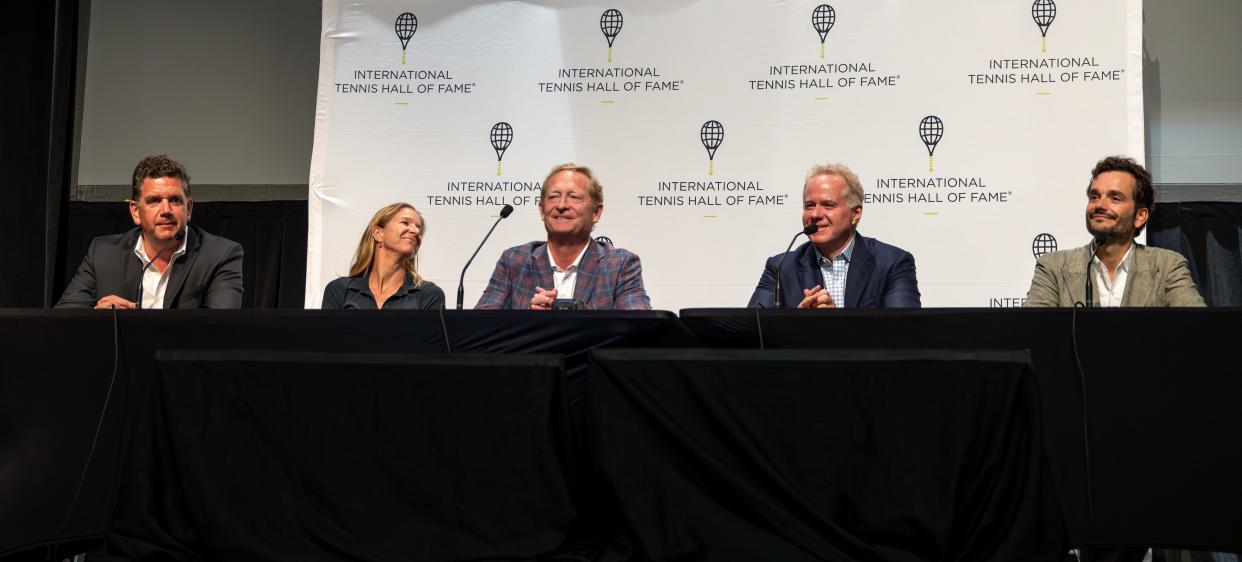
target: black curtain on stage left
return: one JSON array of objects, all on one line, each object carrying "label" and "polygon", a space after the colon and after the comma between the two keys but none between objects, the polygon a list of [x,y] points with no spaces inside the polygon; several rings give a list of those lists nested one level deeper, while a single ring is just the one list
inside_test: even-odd
[{"label": "black curtain on stage left", "polygon": [[[264,202],[195,202],[191,222],[209,232],[242,244],[245,254],[243,268],[243,308],[302,308],[304,304],[306,259],[307,208],[306,201],[268,201]],[[68,273],[53,291],[53,302],[58,299],[80,263],[94,237],[122,232],[134,227],[126,203],[98,203],[70,202],[69,206],[62,265]]]},{"label": "black curtain on stage left", "polygon": [[4,86],[0,88],[0,188],[4,195],[4,204],[0,206],[0,224],[5,225],[0,240],[0,255],[4,255],[5,265],[0,271],[0,307],[49,307],[58,296],[54,288],[59,273],[58,250],[63,242],[63,215],[70,179],[79,10],[79,0],[13,0],[5,3],[5,17],[0,17],[0,52],[5,53]]},{"label": "black curtain on stage left", "polygon": [[1242,202],[1171,202],[1157,204],[1148,227],[1148,241],[1151,246],[1177,251],[1187,258],[1192,276],[1208,306],[1225,307],[1242,306]]}]

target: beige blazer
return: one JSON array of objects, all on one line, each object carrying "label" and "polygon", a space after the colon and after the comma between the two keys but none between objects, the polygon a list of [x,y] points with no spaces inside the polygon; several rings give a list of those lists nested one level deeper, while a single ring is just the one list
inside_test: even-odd
[{"label": "beige blazer", "polygon": [[[1132,268],[1128,274],[1121,307],[1204,307],[1205,303],[1191,277],[1186,260],[1181,254],[1167,250],[1135,244]],[[1038,260],[1024,307],[1071,307],[1085,300],[1085,284],[1091,250],[1089,246],[1044,254]],[[1098,283],[1093,283],[1093,303],[1099,303]]]}]

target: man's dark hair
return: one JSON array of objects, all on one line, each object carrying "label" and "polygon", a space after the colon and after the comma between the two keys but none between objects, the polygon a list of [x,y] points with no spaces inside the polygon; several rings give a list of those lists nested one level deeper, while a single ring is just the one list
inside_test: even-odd
[{"label": "man's dark hair", "polygon": [[[1149,221],[1154,209],[1154,191],[1151,173],[1140,164],[1132,158],[1123,156],[1109,156],[1097,162],[1092,171],[1091,183],[1093,183],[1100,174],[1111,171],[1119,171],[1128,173],[1135,181],[1133,192],[1136,214],[1139,209],[1147,209],[1149,213]],[[1137,227],[1134,232],[1134,236],[1138,236],[1142,231],[1144,227]]]},{"label": "man's dark hair", "polygon": [[142,182],[147,178],[161,178],[166,177],[177,178],[181,180],[186,198],[190,198],[190,176],[182,164],[170,158],[165,154],[144,157],[136,166],[133,173],[131,187],[131,200],[136,202],[140,199]]}]

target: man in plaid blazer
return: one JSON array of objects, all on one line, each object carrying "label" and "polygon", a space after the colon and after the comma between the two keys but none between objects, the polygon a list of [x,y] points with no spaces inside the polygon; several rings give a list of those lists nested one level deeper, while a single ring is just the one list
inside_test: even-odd
[{"label": "man in plaid blazer", "polygon": [[650,310],[650,301],[643,284],[640,260],[635,254],[591,238],[591,231],[602,215],[603,205],[602,187],[588,168],[566,163],[552,170],[544,182],[540,198],[540,212],[548,237],[547,241],[536,241],[506,249],[498,261],[487,287],[474,309],[517,309],[548,310],[563,303],[595,310]]}]

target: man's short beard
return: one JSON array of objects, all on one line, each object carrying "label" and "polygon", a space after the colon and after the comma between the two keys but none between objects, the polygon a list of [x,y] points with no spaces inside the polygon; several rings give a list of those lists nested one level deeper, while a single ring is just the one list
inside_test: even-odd
[{"label": "man's short beard", "polygon": [[[1133,239],[1135,234],[1132,226],[1126,228],[1124,232],[1120,232],[1115,228],[1110,228],[1100,232],[1093,229],[1090,216],[1087,217],[1087,228],[1089,232],[1093,237],[1097,245],[1101,245],[1109,243],[1122,243],[1127,242]],[[1137,220],[1137,212],[1133,219]]]}]

